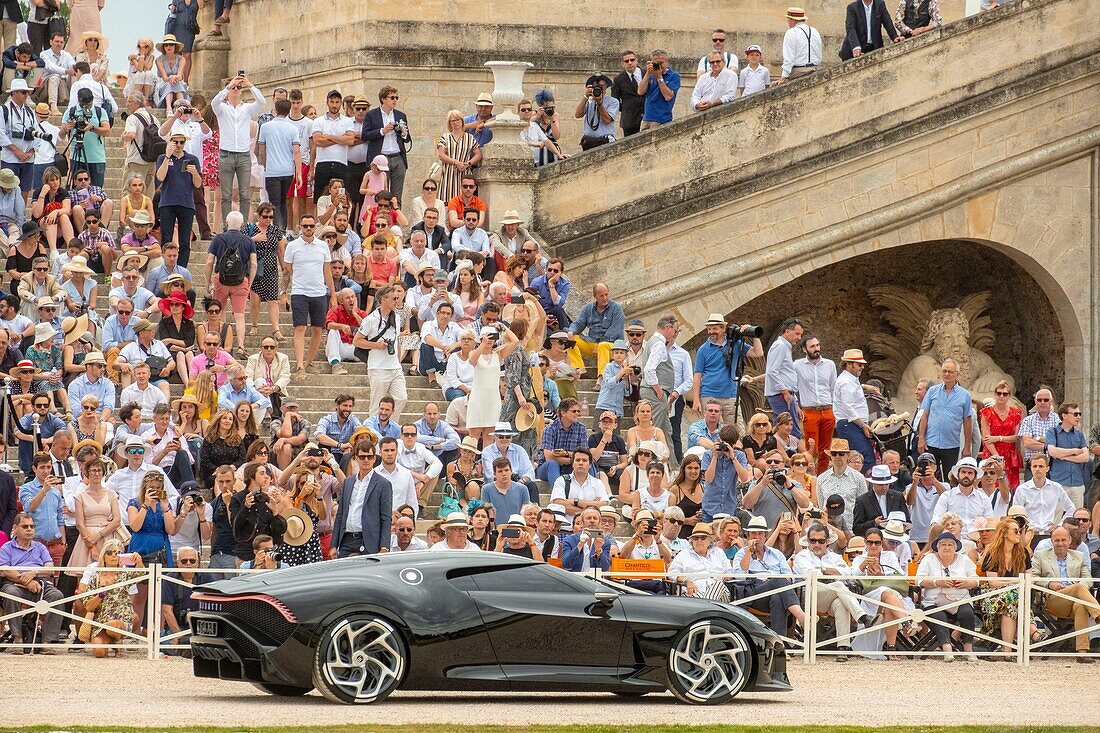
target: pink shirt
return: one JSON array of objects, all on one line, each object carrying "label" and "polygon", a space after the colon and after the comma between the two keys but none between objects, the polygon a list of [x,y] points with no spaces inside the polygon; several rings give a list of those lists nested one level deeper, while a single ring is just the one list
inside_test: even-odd
[{"label": "pink shirt", "polygon": [[[190,370],[191,377],[197,376],[200,372],[204,370],[209,360],[204,352],[193,359]],[[233,356],[220,348],[213,362],[217,365],[226,366],[234,362]],[[219,388],[224,385],[228,378],[226,372],[223,371],[215,375],[215,383]]]}]

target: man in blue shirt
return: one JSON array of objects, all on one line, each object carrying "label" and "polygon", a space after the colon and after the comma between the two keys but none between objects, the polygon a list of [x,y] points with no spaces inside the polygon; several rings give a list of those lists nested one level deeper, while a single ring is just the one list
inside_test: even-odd
[{"label": "man in blue shirt", "polygon": [[716,399],[710,399],[705,402],[703,410],[704,417],[689,426],[688,439],[688,450],[698,445],[709,451],[719,440],[719,432],[723,426],[722,419],[722,406]]},{"label": "man in blue shirt", "polygon": [[668,52],[662,49],[655,49],[651,55],[651,61],[647,62],[645,72],[638,86],[638,93],[646,96],[646,98],[640,130],[652,129],[671,122],[673,118],[672,112],[681,82],[680,75],[670,68]]},{"label": "man in blue shirt", "polygon": [[[134,304],[129,298],[123,297],[116,302],[116,312],[105,320],[103,334],[103,347],[106,352],[105,358],[112,360],[122,348],[136,340],[136,333],[133,327],[133,320]],[[113,350],[114,354],[109,353]]]},{"label": "man in blue shirt", "polygon": [[299,129],[287,119],[292,105],[288,99],[275,100],[274,112],[276,117],[267,124],[261,126],[258,136],[257,152],[260,163],[265,166],[265,185],[269,198],[275,205],[275,225],[285,231],[287,218],[286,199],[292,184],[297,187],[301,174],[301,149]]},{"label": "man in blue shirt", "polygon": [[955,359],[946,359],[941,366],[942,384],[933,385],[928,390],[920,406],[923,413],[918,428],[918,452],[929,452],[936,457],[941,480],[947,476],[947,472],[956,464],[960,456],[969,456],[971,451],[973,423],[972,417],[973,413],[971,394],[958,383],[959,368]]},{"label": "man in blue shirt", "polygon": [[493,435],[494,441],[482,450],[483,475],[487,476],[494,475],[494,466],[496,459],[504,457],[509,461],[512,480],[521,483],[526,487],[534,502],[538,504],[538,490],[535,482],[536,478],[535,469],[527,452],[522,446],[515,444],[514,439],[518,434],[508,422],[497,422]]},{"label": "man in blue shirt", "polygon": [[317,444],[329,450],[339,463],[345,451],[351,451],[350,438],[352,433],[361,426],[361,422],[352,412],[356,400],[351,394],[340,394],[335,399],[335,412],[322,416],[318,422],[314,435]]},{"label": "man in blue shirt", "polygon": [[[610,359],[611,345],[618,340],[625,340],[625,314],[621,305],[611,299],[609,288],[604,282],[597,282],[593,288],[593,299],[583,307],[577,317],[566,330],[576,335],[574,347],[569,350],[569,364],[575,368],[583,370],[583,359],[595,354],[597,359],[597,373],[601,376]],[[587,331],[588,338],[581,336]]]},{"label": "man in blue shirt", "polygon": [[[759,338],[742,338],[733,342],[727,341],[727,320],[719,313],[711,313],[705,323],[708,339],[699,348],[696,355],[692,388],[692,402],[697,410],[705,401],[716,401],[721,407],[722,421],[727,424],[738,424],[739,418],[735,413],[735,404],[739,386],[735,375],[738,359],[738,353],[730,353],[735,349],[739,350],[740,359],[750,356],[760,358],[765,354]],[[747,324],[740,326],[741,333],[747,333],[752,327]]]},{"label": "man in blue shirt", "polygon": [[84,359],[85,373],[74,379],[68,387],[68,394],[71,405],[75,406],[80,404],[85,396],[94,395],[99,401],[99,414],[101,420],[108,420],[116,406],[116,397],[115,384],[104,376],[106,361],[101,351],[88,352]]},{"label": "man in blue shirt", "polygon": [[1048,429],[1045,438],[1045,442],[1050,460],[1049,479],[1062,485],[1077,509],[1084,505],[1084,496],[1088,466],[1091,457],[1085,437],[1079,428],[1081,423],[1081,411],[1078,403],[1064,402],[1059,407],[1058,412],[1062,424]]},{"label": "man in blue shirt", "polygon": [[585,120],[580,143],[582,150],[587,150],[607,144],[615,140],[615,122],[619,115],[620,101],[607,92],[612,85],[611,79],[605,75],[593,75],[586,80],[585,95],[578,104],[575,113],[575,118]]},{"label": "man in blue shirt", "polygon": [[375,431],[381,438],[385,437],[400,438],[401,425],[396,421],[391,419],[395,409],[395,400],[387,395],[380,398],[376,415],[368,418],[362,425]]},{"label": "man in blue shirt", "polygon": [[482,149],[492,141],[493,134],[488,123],[496,117],[493,113],[494,102],[490,93],[480,93],[475,103],[476,113],[464,118],[464,130],[472,135]]},{"label": "man in blue shirt", "polygon": [[418,434],[417,441],[429,448],[445,467],[458,458],[458,447],[461,439],[452,426],[440,419],[440,412],[438,404],[434,402],[428,402],[425,406],[422,419],[415,423]]},{"label": "man in blue shirt", "polygon": [[52,475],[52,461],[48,453],[40,453],[33,460],[33,472],[34,478],[20,487],[19,497],[25,511],[33,517],[36,528],[35,538],[45,545],[55,565],[60,565],[66,548],[66,538],[63,514],[64,500],[62,490],[63,479]]},{"label": "man in blue shirt", "polygon": [[94,105],[94,95],[90,89],[78,89],[77,94],[78,105],[65,110],[60,128],[63,136],[71,134],[76,127],[78,121],[85,125],[82,137],[84,161],[74,161],[74,170],[89,170],[92,185],[100,187],[104,186],[106,167],[106,158],[104,138],[109,136],[111,128],[107,114],[102,108]]},{"label": "man in blue shirt", "polygon": [[715,515],[724,513],[735,517],[739,504],[738,482],[751,480],[752,474],[747,458],[743,451],[733,448],[740,436],[735,425],[726,425],[719,432],[720,441],[713,444],[712,448],[703,454],[700,467],[703,472],[704,491],[702,504],[703,522],[710,522]]},{"label": "man in blue shirt", "polygon": [[244,368],[239,365],[233,365],[228,368],[229,379],[218,391],[218,405],[219,409],[235,410],[237,404],[242,401],[246,401],[252,405],[257,423],[262,422],[265,414],[271,405],[270,399],[262,394],[254,387],[247,383],[247,376]]},{"label": "man in blue shirt", "polygon": [[[540,303],[548,317],[547,331],[551,332],[568,328],[571,324],[571,320],[564,309],[571,286],[569,282],[564,276],[564,262],[556,257],[549,260],[546,269],[546,274],[536,278],[530,283],[530,288],[535,291]],[[550,322],[556,320],[556,325]]]},{"label": "man in blue shirt", "polygon": [[[2,570],[0,574],[0,591],[6,595],[3,601],[4,614],[10,616],[20,612],[22,603],[34,603],[41,599],[53,605],[63,598],[62,593],[47,580],[34,570]],[[12,539],[0,548],[0,567],[22,567],[47,568],[57,565],[42,543],[35,541],[36,527],[34,516],[25,512],[16,516]],[[24,633],[32,635],[26,643],[45,641],[52,644],[58,638],[63,617],[56,613],[48,613],[43,618],[44,636],[39,638],[36,629],[36,615],[30,614],[9,619],[9,627],[14,645],[24,644]],[[47,647],[35,650],[42,654],[55,654],[58,650]],[[14,648],[11,653],[24,654],[24,649]]]},{"label": "man in blue shirt", "polygon": [[481,501],[494,506],[497,516],[506,516],[519,515],[524,504],[532,500],[527,487],[513,480],[512,468],[509,460],[504,457],[499,457],[493,461],[493,480],[482,487]]}]

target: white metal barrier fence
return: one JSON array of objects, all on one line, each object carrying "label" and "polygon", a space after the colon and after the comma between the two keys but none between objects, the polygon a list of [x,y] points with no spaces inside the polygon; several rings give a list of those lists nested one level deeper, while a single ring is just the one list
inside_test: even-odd
[{"label": "white metal barrier fence", "polygon": [[[847,588],[841,592],[834,584],[839,580],[884,580],[883,576],[825,576],[815,573],[804,576],[744,574],[680,573],[676,576],[690,579],[717,578],[727,581],[755,581],[782,578],[790,581],[784,586],[730,599],[731,604],[752,611],[753,604],[789,590],[800,593],[805,622],[801,638],[781,635],[793,654],[801,656],[806,663],[848,652],[841,650],[839,644],[880,633],[888,627],[912,624],[930,632],[937,625],[958,633],[971,635],[975,641],[994,648],[982,656],[1001,656],[1026,667],[1033,657],[1070,657],[1077,653],[1060,651],[1059,646],[1082,634],[1100,636],[1100,603],[1089,627],[1075,630],[1072,618],[1054,617],[1046,608],[1049,598],[1059,598],[1071,604],[1089,603],[1066,588],[1049,589],[1050,578],[1036,579],[1029,575],[1006,578],[952,578],[960,581],[1003,582],[1001,588],[980,587],[973,595],[935,607],[935,613],[1015,592],[1016,634],[1010,642],[930,616],[933,610],[907,604],[898,609],[870,591],[861,593]],[[15,627],[34,615],[33,629],[38,629],[43,618],[51,614],[72,621],[75,627],[87,622],[96,631],[109,628],[121,637],[120,642],[96,646],[107,649],[145,650],[148,659],[157,659],[162,652],[188,650],[186,623],[180,624],[180,631],[156,632],[165,628],[163,584],[195,587],[183,579],[181,569],[155,565],[143,568],[81,568],[1,567],[0,571],[30,572],[52,583],[58,574],[67,571],[86,573],[116,573],[119,577],[109,585],[68,595],[52,594],[53,599],[25,597],[13,592],[11,581],[0,581],[1,621]],[[146,584],[145,633],[120,628],[64,610],[66,606],[99,593]],[[876,617],[875,623],[829,638],[820,637],[817,619],[828,612],[819,605],[819,595],[827,585],[833,593],[840,592],[868,607],[868,615]],[[17,644],[0,643],[0,650],[11,649],[71,648],[73,644],[59,644],[38,634]],[[945,656],[937,644],[930,648],[915,648],[898,651],[872,650],[873,655],[934,658]],[[598,576],[615,580],[671,578],[669,574],[618,572],[601,572]],[[198,568],[194,572],[209,577],[225,577],[267,571],[226,568]],[[1055,626],[1048,638],[1032,639],[1031,627],[1038,618]],[[890,607],[898,618],[878,621],[879,609]],[[885,576],[890,579],[917,583],[916,576]],[[1090,589],[1099,580],[1073,579]],[[981,614],[975,604],[975,616],[980,620]],[[1087,654],[1100,659],[1098,652]]]}]

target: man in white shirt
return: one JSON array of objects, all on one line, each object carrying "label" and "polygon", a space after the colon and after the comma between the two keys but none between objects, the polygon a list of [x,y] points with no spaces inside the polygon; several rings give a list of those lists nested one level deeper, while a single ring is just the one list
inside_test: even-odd
[{"label": "man in white shirt", "polygon": [[436,543],[430,547],[429,551],[437,552],[453,550],[460,551],[481,551],[478,546],[468,540],[469,525],[465,513],[460,511],[449,513],[441,527],[445,534],[444,540]]},{"label": "man in white shirt", "polygon": [[780,334],[769,348],[766,361],[764,391],[768,406],[772,411],[772,420],[773,426],[779,414],[786,412],[792,415],[794,426],[792,433],[797,440],[802,438],[799,403],[797,397],[797,381],[792,354],[794,345],[801,340],[804,330],[802,322],[796,318],[788,318],[782,325]]},{"label": "man in white shirt", "polygon": [[739,71],[737,84],[740,98],[746,97],[765,90],[771,83],[770,69],[760,64],[762,53],[760,46],[754,44],[747,47],[745,52],[749,63]]},{"label": "man in white shirt", "polygon": [[411,473],[415,482],[415,490],[420,508],[426,506],[437,484],[443,465],[430,449],[418,442],[418,428],[413,422],[401,426],[401,438],[397,453],[397,462]]},{"label": "man in white shirt", "polygon": [[[849,568],[842,556],[829,550],[830,536],[829,530],[822,524],[815,523],[808,528],[806,535],[807,548],[796,554],[793,559],[793,569],[795,574],[804,576],[813,571],[826,576],[835,577],[843,576],[849,573]],[[837,636],[842,637],[851,633],[853,619],[860,619],[867,627],[873,623],[873,616],[865,614],[858,600],[841,581],[816,583],[818,608],[825,610],[835,619]],[[851,650],[851,638],[837,642],[837,648],[841,653],[836,658],[837,662],[848,662],[848,655],[843,653]]]},{"label": "man in white shirt", "polygon": [[[235,177],[241,200],[239,210],[247,222],[249,215],[249,203],[247,194],[250,185],[251,165],[251,122],[266,107],[266,101],[261,91],[243,75],[234,77],[211,101],[211,107],[218,120],[220,147],[218,167],[220,179],[222,183],[221,203],[222,211],[226,213],[234,210],[232,203],[233,181]],[[244,103],[241,98],[244,89],[251,89],[254,101]]]},{"label": "man in white shirt", "polygon": [[491,257],[491,244],[486,231],[478,227],[478,222],[481,214],[477,209],[470,207],[465,210],[463,217],[463,226],[454,230],[451,237],[451,249],[455,255],[463,251],[472,251],[479,252],[487,257]]},{"label": "man in white shirt", "polygon": [[713,51],[709,56],[710,72],[699,77],[691,97],[690,105],[692,110],[698,112],[733,101],[737,96],[737,85],[738,77],[736,72],[727,68],[723,52]]},{"label": "man in white shirt", "polygon": [[314,182],[314,202],[327,192],[329,182],[333,179],[345,180],[348,166],[348,151],[356,142],[356,124],[353,118],[342,115],[342,94],[334,89],[329,91],[326,97],[327,113],[314,120],[311,129],[311,139],[316,151],[313,166],[310,175]]},{"label": "man in white shirt", "polygon": [[72,72],[75,78],[70,87],[68,107],[79,107],[78,92],[82,89],[89,89],[92,93],[94,107],[102,107],[105,95],[109,94],[104,85],[93,78],[89,64],[85,61],[77,61],[72,68]]},{"label": "man in white shirt", "polygon": [[429,549],[428,544],[423,540],[415,536],[415,521],[406,516],[400,516],[393,525],[394,533],[391,537],[390,552],[421,551]]},{"label": "man in white shirt", "polygon": [[858,451],[864,458],[865,472],[875,464],[875,456],[870,441],[871,432],[868,405],[859,377],[865,368],[867,363],[860,349],[847,349],[842,356],[842,372],[837,376],[833,393],[832,405],[836,423],[835,434],[848,442],[850,449]]},{"label": "man in white shirt", "polygon": [[721,55],[723,62],[723,66],[736,74],[738,67],[738,59],[735,54],[726,50],[726,45],[728,38],[728,33],[722,29],[716,29],[711,33],[712,49],[710,53],[700,58],[697,66],[696,75],[700,78],[712,71],[711,63],[715,54]]},{"label": "man in white shirt", "polygon": [[[333,284],[331,266],[332,255],[326,242],[313,238],[317,219],[311,215],[303,215],[300,221],[301,236],[290,243],[285,250],[283,260],[289,270],[286,280],[290,281],[290,297],[294,330],[295,355],[297,362],[296,376],[305,375],[307,366],[311,365],[319,347],[328,311],[337,307],[336,291]],[[312,331],[308,353],[305,349],[305,332],[308,325]]]},{"label": "man in white shirt", "polygon": [[588,449],[579,449],[573,452],[572,461],[573,473],[559,476],[552,487],[550,503],[564,507],[569,518],[568,527],[572,529],[572,519],[588,507],[598,508],[610,504],[610,495],[608,487],[599,477],[591,475],[590,468],[592,463],[591,454]]},{"label": "man in white shirt", "polygon": [[383,438],[379,443],[379,463],[375,469],[375,473],[390,482],[392,493],[392,508],[396,508],[405,505],[413,507],[419,517],[419,510],[418,499],[415,486],[415,479],[413,473],[397,462],[398,450],[398,440],[394,438]]},{"label": "man in white shirt", "polygon": [[673,344],[680,329],[679,320],[674,315],[664,315],[658,320],[656,331],[648,338],[644,347],[640,397],[651,402],[654,425],[663,431],[665,437],[672,435],[672,427],[669,415],[670,406],[681,396],[675,390],[675,368],[668,352],[669,346]]},{"label": "man in white shirt", "polygon": [[806,440],[808,450],[817,459],[816,474],[824,472],[828,466],[829,460],[827,449],[834,435],[835,421],[833,409],[833,397],[837,376],[836,365],[832,360],[822,357],[820,340],[815,336],[807,336],[803,341],[803,350],[806,356],[794,362],[796,385],[803,417],[803,434]]},{"label": "man in white shirt", "polygon": [[180,494],[162,469],[146,461],[148,450],[144,439],[138,435],[130,435],[125,438],[122,451],[126,462],[105,481],[106,486],[118,494],[123,524],[129,527],[128,514],[124,509],[130,501],[137,498],[144,476],[151,471],[164,475],[166,493],[169,500],[174,501]]},{"label": "man in white shirt", "polygon": [[58,115],[62,114],[57,101],[68,97],[73,76],[72,70],[76,62],[74,57],[65,50],[65,37],[63,33],[54,33],[50,39],[50,47],[42,52],[41,58],[44,63],[43,74],[43,83],[47,85],[47,96],[51,115]]},{"label": "man in white shirt", "polygon": [[1031,525],[1035,532],[1035,541],[1049,537],[1052,531],[1061,524],[1063,518],[1072,515],[1075,510],[1075,505],[1063,487],[1058,483],[1048,479],[1049,460],[1045,454],[1037,453],[1027,462],[1033,478],[1018,485],[1012,504],[1024,507]]},{"label": "man in white shirt", "polygon": [[174,482],[182,486],[185,482],[194,481],[193,467],[194,463],[187,441],[183,439],[176,426],[171,423],[171,407],[166,403],[159,403],[153,408],[152,415],[153,425],[141,433],[141,437],[145,440],[150,462],[165,471]]},{"label": "man in white shirt", "polygon": [[124,404],[132,402],[137,403],[140,407],[143,420],[152,420],[153,410],[157,404],[168,404],[168,396],[160,388],[150,383],[150,369],[147,363],[142,362],[133,367],[134,382],[121,391],[120,401]]},{"label": "man in white shirt", "polygon": [[438,304],[433,317],[429,321],[422,318],[421,335],[422,343],[420,347],[419,371],[427,376],[430,384],[436,384],[436,374],[445,370],[448,357],[460,348],[460,341],[462,329],[453,322],[454,305],[445,301]]},{"label": "man in white shirt", "polygon": [[420,290],[428,297],[434,292],[432,278],[425,278],[424,274],[430,271],[433,275],[440,267],[439,255],[433,250],[427,248],[427,238],[424,230],[413,230],[409,235],[409,247],[402,250],[399,256],[399,264],[403,271],[403,278],[410,291],[411,295],[419,279]]},{"label": "man in white shirt", "polygon": [[366,363],[370,386],[368,414],[376,415],[379,401],[383,396],[390,396],[394,401],[394,414],[401,416],[408,397],[405,379],[397,354],[396,342],[403,326],[398,310],[402,304],[400,291],[392,286],[385,286],[376,295],[377,308],[365,318],[353,341],[354,348],[368,350]]},{"label": "man in white shirt", "polygon": [[976,518],[992,516],[992,507],[989,497],[982,491],[977,489],[977,482],[984,473],[972,457],[964,457],[957,462],[952,470],[958,481],[957,485],[941,494],[932,515],[933,526],[930,536],[935,537],[943,530],[940,521],[944,514],[950,512],[959,515],[963,522],[963,534],[969,534],[974,528]]},{"label": "man in white shirt", "polygon": [[805,11],[798,7],[789,7],[786,16],[789,28],[784,36],[783,47],[783,61],[781,79],[775,81],[777,85],[814,72],[821,63],[823,51],[822,39],[819,33],[807,23]]}]

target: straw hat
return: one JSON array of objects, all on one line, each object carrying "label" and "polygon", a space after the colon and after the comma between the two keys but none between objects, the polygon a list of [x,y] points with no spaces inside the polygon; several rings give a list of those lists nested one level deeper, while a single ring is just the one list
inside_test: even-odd
[{"label": "straw hat", "polygon": [[515,420],[517,429],[520,433],[526,431],[534,427],[539,415],[537,407],[529,401],[525,407],[520,407],[517,412]]},{"label": "straw hat", "polygon": [[859,349],[847,349],[842,353],[841,361],[844,362],[867,364],[862,351]]},{"label": "straw hat", "polygon": [[843,439],[833,439],[830,444],[829,449],[829,453],[833,454],[838,453],[842,453],[846,455],[850,450],[848,441]]},{"label": "straw hat", "polygon": [[90,364],[97,364],[102,366],[106,366],[106,361],[102,352],[100,351],[93,351],[87,353],[84,358],[82,364],[86,366]]},{"label": "straw hat", "polygon": [[879,464],[873,467],[868,482],[872,484],[893,484],[894,478],[891,474],[889,465]]},{"label": "straw hat", "polygon": [[975,542],[979,541],[981,532],[986,531],[990,532],[996,530],[997,521],[995,518],[982,516],[975,519],[972,529],[967,534],[968,538]]},{"label": "straw hat", "polygon": [[366,438],[370,440],[373,444],[377,444],[380,439],[378,433],[372,429],[366,426],[361,426],[352,432],[348,442],[353,446],[361,439]]},{"label": "straw hat", "polygon": [[854,536],[848,541],[845,552],[849,554],[861,554],[866,550],[866,546],[864,538],[859,536]]},{"label": "straw hat", "polygon": [[485,92],[479,94],[476,100],[475,104],[476,106],[483,105],[493,106],[494,104],[492,94]]},{"label": "straw hat", "polygon": [[700,522],[695,525],[690,533],[690,537],[702,536],[713,537],[713,531],[709,523]]},{"label": "straw hat", "polygon": [[13,92],[29,92],[33,91],[28,85],[25,79],[17,78],[12,81],[11,86],[5,92],[9,94]]},{"label": "straw hat", "polygon": [[297,547],[305,544],[312,536],[314,532],[314,522],[301,508],[291,507],[284,510],[279,514],[286,522],[287,527],[283,535],[283,542],[288,545]]},{"label": "straw hat", "polygon": [[525,222],[519,215],[517,210],[506,210],[504,216],[500,222],[501,225],[514,224],[521,224]]},{"label": "straw hat", "polygon": [[[167,293],[171,285],[180,284],[187,290],[187,281],[180,273],[173,273],[165,278],[160,285],[160,289],[162,293]],[[192,316],[186,316],[190,318]]]},{"label": "straw hat", "polygon": [[[101,33],[92,29],[81,34],[80,43],[81,50],[84,48],[86,40],[94,38],[98,41],[98,51],[102,54],[106,53],[108,46],[107,38]],[[170,37],[174,40],[174,36]]]},{"label": "straw hat", "polygon": [[[178,412],[182,404],[186,403],[194,405],[197,410],[201,408],[201,404],[195,395],[190,393],[185,393],[179,398],[172,401],[171,406],[173,411]],[[87,357],[84,362],[87,363]]]},{"label": "straw hat", "polygon": [[460,450],[468,450],[472,452],[476,455],[481,455],[481,451],[478,447],[478,443],[477,439],[471,436],[465,436],[462,440],[459,446]]},{"label": "straw hat", "polygon": [[799,22],[806,20],[806,14],[804,8],[792,6],[787,9],[785,18],[792,20]]},{"label": "straw hat", "polygon": [[746,532],[756,531],[767,532],[769,531],[768,523],[765,517],[758,515],[752,517],[748,523],[744,527]]},{"label": "straw hat", "polygon": [[19,179],[14,172],[8,169],[0,170],[0,188],[10,190],[18,187],[20,183]]},{"label": "straw hat", "polygon": [[78,454],[82,448],[89,446],[95,447],[102,454],[103,446],[100,442],[91,438],[87,438],[76,443],[71,450],[71,454],[74,456]]},{"label": "straw hat", "polygon": [[501,436],[509,436],[514,437],[518,435],[518,432],[512,429],[511,423],[501,421],[503,422],[497,422],[494,429],[494,435]]},{"label": "straw hat", "polygon": [[468,528],[469,524],[468,519],[465,513],[460,511],[448,513],[441,527],[443,529],[458,528]]},{"label": "straw hat", "polygon": [[43,308],[52,308],[57,309],[59,305],[53,296],[42,296],[37,299],[36,303],[36,307],[40,309]]},{"label": "straw hat", "polygon": [[891,520],[886,523],[882,530],[883,537],[888,539],[895,540],[899,542],[908,542],[909,536],[906,532],[903,524],[896,520]]},{"label": "straw hat", "polygon": [[154,222],[148,212],[144,210],[138,210],[128,218],[128,222],[133,226],[144,225],[152,225]]},{"label": "straw hat", "polygon": [[164,53],[165,47],[169,45],[177,46],[181,51],[184,47],[184,44],[179,41],[174,34],[167,34],[163,37],[162,41],[156,44],[156,48],[159,52]]},{"label": "straw hat", "polygon": [[[134,252],[135,253],[127,253],[120,256],[115,269],[121,273],[126,266],[133,266],[140,270],[144,268],[148,261],[148,256]],[[134,263],[135,258],[138,261]]]},{"label": "straw hat", "polygon": [[37,377],[41,372],[30,359],[23,359],[17,363],[17,365],[9,370],[9,373],[14,377],[24,374],[29,372],[30,376]]},{"label": "straw hat", "polygon": [[[76,255],[69,262],[62,266],[62,274],[72,274],[79,273],[93,278],[97,273],[87,266],[87,258],[82,255]],[[0,172],[0,186],[3,186],[2,174]]]},{"label": "straw hat", "polygon": [[503,527],[509,527],[521,529],[526,532],[530,532],[532,530],[527,525],[522,515],[518,514],[512,514],[505,523],[498,526]]},{"label": "straw hat", "polygon": [[63,336],[63,344],[67,345],[76,341],[88,331],[89,317],[87,313],[77,317],[68,316],[62,321],[61,328]]}]

